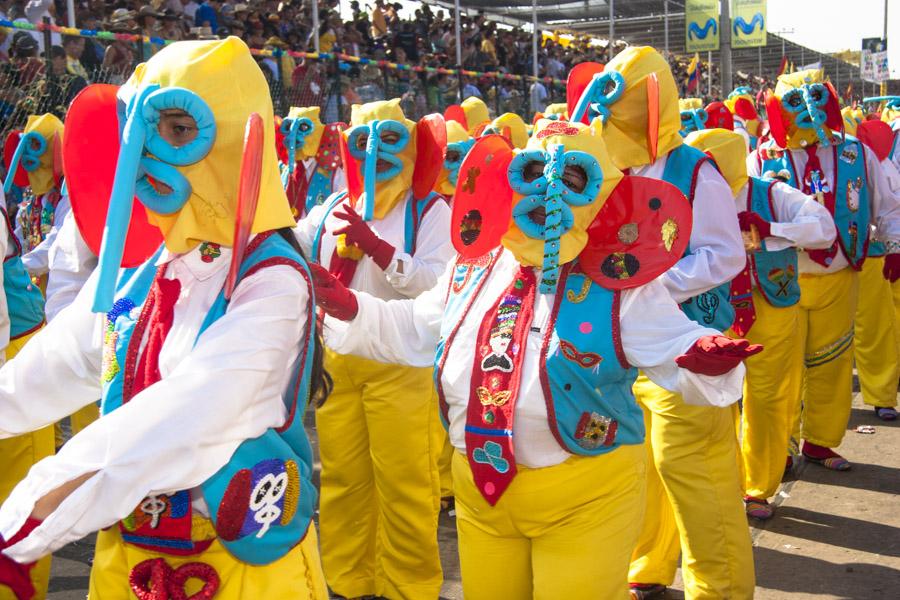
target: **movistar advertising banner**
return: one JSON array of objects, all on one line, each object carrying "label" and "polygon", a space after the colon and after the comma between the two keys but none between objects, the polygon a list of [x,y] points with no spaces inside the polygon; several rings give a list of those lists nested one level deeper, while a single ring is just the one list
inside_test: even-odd
[{"label": "movistar advertising banner", "polygon": [[766,0],[731,0],[732,32],[732,48],[749,48],[763,46],[767,44]]},{"label": "movistar advertising banner", "polygon": [[706,51],[715,51],[719,49],[719,0],[685,0],[685,31],[686,39],[685,44],[687,52]]}]

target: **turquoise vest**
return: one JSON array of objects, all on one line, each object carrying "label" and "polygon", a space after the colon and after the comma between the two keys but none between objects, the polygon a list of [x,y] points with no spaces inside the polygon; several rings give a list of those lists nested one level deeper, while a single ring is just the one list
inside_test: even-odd
[{"label": "turquoise vest", "polygon": [[[690,319],[705,327],[710,327],[724,332],[733,324],[735,313],[730,298],[730,282],[726,282],[680,304],[681,308]],[[697,176],[702,165],[711,160],[703,152],[683,143],[668,154],[662,179],[679,188],[693,206]],[[692,249],[689,244],[686,255],[690,254]]]},{"label": "turquoise vest", "polygon": [[[549,428],[562,448],[573,454],[591,456],[602,454],[626,444],[643,443],[644,429],[642,412],[634,399],[632,388],[638,371],[626,363],[619,335],[619,307],[620,293],[602,288],[583,274],[572,272],[571,264],[563,270],[553,308],[543,338],[540,379],[547,406]],[[471,261],[457,261],[449,288],[435,360],[435,380],[445,425],[447,421],[447,408],[441,380],[446,354],[455,341],[459,326],[466,318],[483,320],[484,314],[470,313],[469,309],[490,277],[499,249],[490,255]]]},{"label": "turquoise vest", "polygon": [[[444,198],[435,192],[430,192],[424,199],[407,201],[404,228],[404,252],[411,255],[415,254],[418,229],[427,212],[438,202],[444,201]],[[327,207],[323,216],[318,225],[313,239],[311,259],[321,264],[321,238],[325,232],[324,228],[327,217],[333,212],[346,196],[346,191],[333,194],[327,201]]]},{"label": "turquoise vest", "polygon": [[[833,145],[836,184],[835,195],[835,207],[832,215],[838,232],[838,243],[849,264],[856,270],[860,269],[868,253],[869,239],[870,209],[867,173],[862,143],[848,135],[845,142]],[[791,151],[787,151],[780,157],[762,161],[762,172],[786,170],[790,174],[789,185],[802,190],[803,184],[793,162]]]},{"label": "turquoise vest", "polygon": [[[252,564],[268,564],[282,557],[303,539],[310,524],[318,493],[311,482],[312,453],[302,422],[308,398],[315,340],[313,287],[309,285],[310,295],[307,307],[309,318],[305,332],[307,343],[293,368],[292,382],[283,397],[289,418],[281,428],[268,430],[258,438],[243,441],[227,464],[201,485],[202,495],[209,508],[218,539],[237,560]],[[141,338],[132,335],[138,323],[145,325],[139,316],[157,273],[156,262],[163,248],[140,267],[124,270],[120,274],[113,309],[108,313],[104,340],[102,413],[106,414],[122,406],[126,385],[130,389],[132,373],[124,373],[127,368],[134,369]],[[202,552],[211,541],[201,543],[191,541],[191,493],[187,490],[167,495],[150,496],[128,517],[119,523],[123,539],[129,543],[158,552],[183,555]],[[239,281],[250,273],[272,265],[287,265],[296,269],[309,284],[311,279],[304,260],[279,234],[260,234],[251,244],[239,271]],[[203,323],[198,337],[226,312],[227,303],[221,291]],[[185,399],[185,416],[190,419],[189,399]]]},{"label": "turquoise vest", "polygon": [[10,324],[10,340],[18,339],[35,331],[44,323],[45,316],[44,309],[45,300],[38,286],[34,285],[22,262],[22,250],[20,242],[12,232],[12,225],[4,208],[0,207],[9,233],[8,237],[16,246],[16,254],[5,257],[3,264],[4,287]]},{"label": "turquoise vest", "polygon": [[[794,305],[800,300],[800,287],[798,277],[798,257],[796,248],[788,248],[776,251],[766,250],[766,241],[762,240],[762,250],[749,254],[752,275],[760,292],[771,305],[782,308]],[[776,222],[771,196],[775,182],[751,177],[748,184],[750,197],[749,208],[767,221]]]}]

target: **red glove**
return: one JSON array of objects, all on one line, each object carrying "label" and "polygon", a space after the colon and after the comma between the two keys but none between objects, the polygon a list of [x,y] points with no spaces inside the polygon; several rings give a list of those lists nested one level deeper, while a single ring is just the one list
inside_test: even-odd
[{"label": "red glove", "polygon": [[699,338],[687,352],[675,359],[678,366],[698,374],[712,376],[722,375],[733,369],[745,359],[762,351],[764,346],[757,344],[751,345],[748,340],[742,339],[735,340],[721,335],[711,335]]},{"label": "red glove", "polygon": [[309,263],[313,279],[316,304],[328,314],[341,321],[352,321],[358,313],[358,302],[355,294],[343,284],[326,269],[316,263]]},{"label": "red glove", "polygon": [[892,283],[900,279],[900,254],[886,254],[883,269],[883,275],[885,279]]},{"label": "red glove", "polygon": [[362,218],[349,204],[345,204],[334,212],[335,217],[347,222],[346,226],[333,232],[334,235],[346,235],[346,245],[354,245],[371,257],[382,270],[386,270],[390,264],[396,251],[394,247],[383,240],[371,230],[369,226]]},{"label": "red glove", "polygon": [[771,223],[765,220],[762,216],[755,212],[751,211],[744,211],[737,214],[741,231],[751,231],[751,225],[757,226],[756,227],[761,239],[763,239],[771,236]]},{"label": "red glove", "polygon": [[[23,564],[17,562],[0,552],[0,586],[7,586],[19,600],[31,600],[36,593],[30,578],[30,572],[36,563],[35,562]],[[7,541],[0,537],[0,551],[17,543],[23,539],[42,523],[40,519],[28,518],[20,530]]]}]

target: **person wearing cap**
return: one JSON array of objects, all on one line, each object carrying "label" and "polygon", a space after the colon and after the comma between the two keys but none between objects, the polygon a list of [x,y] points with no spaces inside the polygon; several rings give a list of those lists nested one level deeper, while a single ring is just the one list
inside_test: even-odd
[{"label": "person wearing cap", "polygon": [[834,223],[826,208],[797,189],[774,179],[747,178],[745,139],[741,132],[722,129],[709,129],[687,135],[685,143],[712,156],[735,196],[738,218],[748,255],[746,268],[731,282],[731,301],[736,313],[730,334],[764,346],[766,351],[746,361],[747,373],[744,386],[741,437],[744,501],[748,516],[763,520],[772,517],[774,508],[768,501],[777,491],[783,475],[791,432],[790,427],[802,386],[798,366],[804,353],[798,342],[800,335],[800,286],[797,249],[825,249],[834,242],[836,234]]},{"label": "person wearing cap", "polygon": [[181,16],[170,8],[164,10],[161,18],[162,24],[159,36],[168,41],[180,41],[184,39],[185,33],[184,28],[182,24],[183,20]]},{"label": "person wearing cap", "polygon": [[[697,406],[687,403],[682,395],[668,390],[641,374],[634,385],[634,394],[643,410],[652,467],[647,469],[646,509],[641,533],[633,555],[629,577],[634,599],[659,597],[674,580],[680,555],[686,596],[695,599],[729,598],[739,600],[752,598],[754,590],[753,554],[741,494],[738,445],[734,427],[738,406]],[[569,116],[574,122],[593,117],[604,120],[603,136],[614,165],[635,175],[662,180],[676,186],[692,205],[693,223],[688,248],[680,260],[659,279],[687,316],[697,323],[724,332],[731,326],[734,315],[729,299],[728,283],[743,269],[746,259],[731,189],[707,155],[683,143],[676,84],[667,60],[654,48],[632,46],[621,51],[604,67],[595,64],[572,70],[567,87],[579,99],[569,105]],[[584,91],[578,94],[576,83],[586,71],[588,76],[580,84]]]},{"label": "person wearing cap", "polygon": [[[0,508],[0,581],[22,600],[35,596],[28,574],[37,559],[97,531],[89,589],[90,598],[187,597],[226,600],[257,598],[328,600],[313,517],[316,501],[312,452],[302,424],[307,403],[327,396],[309,267],[289,232],[293,219],[278,177],[271,98],[249,48],[235,37],[219,41],[175,43],[161,50],[116,91],[99,88],[75,101],[66,120],[81,144],[65,158],[73,170],[67,181],[86,241],[99,252],[98,267],[74,301],[0,371],[0,439],[31,431],[102,395],[102,417],[72,438],[61,453],[37,463]],[[247,186],[241,176],[252,162],[257,163],[256,186]],[[114,126],[104,132],[96,123],[116,123],[120,104],[125,136]],[[94,163],[110,168],[109,176],[91,171]],[[152,184],[137,163],[153,170]],[[109,198],[108,206],[97,201],[97,192]]]},{"label": "person wearing cap", "polygon": [[766,97],[766,108],[772,140],[748,156],[748,171],[752,177],[785,173],[788,184],[814,197],[833,215],[838,234],[836,242],[827,249],[802,251],[799,256],[800,288],[800,345],[804,353],[804,362],[798,366],[798,376],[806,378],[803,394],[792,417],[793,430],[802,440],[801,451],[806,461],[834,471],[847,471],[852,467],[850,461],[836,452],[844,437],[850,416],[853,393],[853,361],[854,319],[859,295],[859,272],[866,264],[872,240],[884,242],[882,276],[892,283],[900,279],[900,192],[893,189],[875,153],[858,139],[841,137],[844,127],[837,92],[825,79],[823,69],[813,69],[779,76],[775,91]]},{"label": "person wearing cap", "polygon": [[[122,84],[135,67],[136,59],[136,46],[131,42],[116,38],[106,49],[102,65],[103,69],[110,74],[110,84]],[[111,16],[110,22],[107,26],[109,30],[115,33],[125,33],[134,34],[136,27],[133,12],[126,9],[116,9]]]}]

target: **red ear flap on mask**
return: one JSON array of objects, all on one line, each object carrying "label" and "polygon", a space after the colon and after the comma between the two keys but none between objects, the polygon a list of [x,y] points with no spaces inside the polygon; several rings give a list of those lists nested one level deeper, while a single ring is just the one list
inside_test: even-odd
[{"label": "red ear flap on mask", "polygon": [[465,112],[460,105],[455,104],[447,107],[444,112],[444,117],[445,121],[457,121],[467,132],[469,128]]},{"label": "red ear flap on mask", "polygon": [[652,163],[656,161],[658,150],[659,131],[660,119],[660,97],[659,80],[656,73],[651,73],[646,77],[647,95],[647,109],[648,113],[647,132],[647,137],[650,162]]},{"label": "red ear flap on mask", "polygon": [[879,161],[885,160],[889,155],[894,143],[894,132],[890,125],[880,120],[866,120],[859,124],[856,136],[861,142],[873,150]]},{"label": "red ear flap on mask", "polygon": [[[4,143],[3,156],[5,166],[8,172],[14,153],[17,148],[22,135],[22,131],[14,130],[9,133]],[[23,188],[29,186],[29,179],[21,161],[13,176],[15,185]]]},{"label": "red ear flap on mask", "polygon": [[724,103],[719,101],[711,102],[706,108],[707,114],[707,119],[705,124],[708,129],[717,128],[725,129],[734,131],[734,121],[733,116]]},{"label": "red ear flap on mask", "polygon": [[511,216],[513,192],[508,180],[508,167],[513,158],[512,145],[502,136],[494,134],[483,137],[476,141],[460,167],[453,203],[451,222],[451,236],[454,247],[461,256],[468,259],[480,257],[500,245],[502,237],[508,230]]},{"label": "red ear flap on mask", "polygon": [[745,120],[758,120],[759,118],[758,112],[752,102],[746,98],[739,98],[735,101],[734,110],[734,114]]},{"label": "red ear flap on mask", "polygon": [[829,97],[826,106],[826,126],[834,132],[839,133],[844,132],[843,118],[840,111],[839,96],[833,86],[829,81],[824,83],[829,93]]},{"label": "red ear flap on mask", "polygon": [[416,200],[421,200],[431,193],[443,167],[447,143],[446,126],[444,119],[440,114],[431,114],[423,117],[417,124],[415,129],[416,143],[416,158],[412,184],[413,196]]},{"label": "red ear flap on mask", "polygon": [[688,246],[692,225],[692,209],[690,203],[676,187],[663,181],[636,176],[626,176],[617,185],[587,230],[588,242],[578,258],[586,274],[598,285],[610,290],[623,290],[646,284],[666,271],[680,259]]},{"label": "red ear flap on mask", "polygon": [[284,135],[281,131],[281,126],[284,119],[280,116],[276,115],[274,118],[275,124],[275,140],[276,154],[279,160],[283,164],[287,164],[288,158],[288,152],[284,145]]},{"label": "red ear flap on mask", "polygon": [[363,182],[361,170],[362,166],[359,162],[350,155],[349,149],[345,135],[341,134],[339,139],[341,161],[344,167],[347,185],[347,192],[354,206],[363,192]]},{"label": "red ear flap on mask", "polygon": [[787,125],[782,110],[781,102],[773,93],[769,92],[766,97],[765,103],[769,127],[769,132],[772,138],[780,148],[787,148]]},{"label": "red ear flap on mask", "polygon": [[[72,101],[66,116],[66,128],[62,146],[63,166],[72,212],[83,239],[94,254],[99,255],[113,183],[117,167],[120,143],[116,93],[119,87],[106,84],[94,84],[83,89]],[[148,259],[159,247],[163,240],[160,230],[149,222],[144,205],[134,198],[121,266],[128,268],[139,265]]]},{"label": "red ear flap on mask", "polygon": [[584,93],[596,74],[601,73],[604,69],[604,65],[599,63],[591,62],[583,62],[576,65],[571,69],[567,79],[566,87],[567,105],[568,115],[573,115],[576,106],[583,93]]}]

